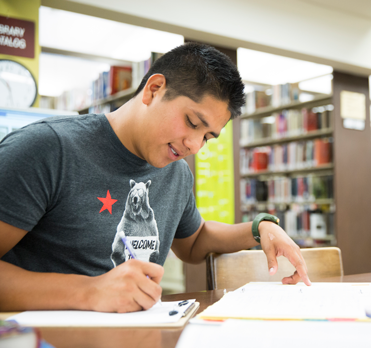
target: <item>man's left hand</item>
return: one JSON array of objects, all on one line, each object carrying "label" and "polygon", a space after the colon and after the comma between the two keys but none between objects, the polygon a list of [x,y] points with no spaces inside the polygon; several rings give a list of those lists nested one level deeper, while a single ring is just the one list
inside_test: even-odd
[{"label": "man's left hand", "polygon": [[296,269],[293,275],[289,277],[285,277],[281,280],[283,284],[295,284],[302,280],[306,285],[310,286],[311,284],[307,274],[307,269],[305,261],[300,251],[300,249],[281,227],[272,222],[266,221],[262,221],[259,225],[259,231],[261,238],[261,246],[266,255],[268,263],[268,268],[271,275],[275,274],[278,268],[277,257],[282,256],[286,257]]}]

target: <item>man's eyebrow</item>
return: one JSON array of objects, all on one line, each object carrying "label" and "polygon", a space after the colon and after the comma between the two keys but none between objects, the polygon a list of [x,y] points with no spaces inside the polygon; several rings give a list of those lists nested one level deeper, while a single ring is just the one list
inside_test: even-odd
[{"label": "man's eyebrow", "polygon": [[[205,119],[203,115],[200,113],[196,111],[192,110],[195,114],[200,120],[206,128],[209,128],[210,127],[208,123]],[[209,132],[213,137],[217,139],[218,138],[220,134],[218,134],[214,132]]]}]

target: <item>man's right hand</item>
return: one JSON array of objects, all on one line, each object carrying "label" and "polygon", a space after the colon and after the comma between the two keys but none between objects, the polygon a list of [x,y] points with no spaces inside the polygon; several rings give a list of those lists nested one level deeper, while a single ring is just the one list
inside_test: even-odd
[{"label": "man's right hand", "polygon": [[164,272],[163,267],[153,263],[131,259],[102,275],[90,278],[88,292],[88,305],[91,310],[106,312],[119,312],[117,313],[131,312],[151,308],[161,297],[162,290],[159,284]]},{"label": "man's right hand", "polygon": [[[0,311],[49,310],[76,309],[83,310],[91,310],[107,312],[131,312],[151,308],[160,298],[162,290],[159,284],[164,272],[163,267],[153,263],[136,260],[130,260],[102,275],[93,277],[81,275],[52,273],[32,272],[0,260]],[[12,249],[28,232],[15,227],[0,221],[0,258]]]}]

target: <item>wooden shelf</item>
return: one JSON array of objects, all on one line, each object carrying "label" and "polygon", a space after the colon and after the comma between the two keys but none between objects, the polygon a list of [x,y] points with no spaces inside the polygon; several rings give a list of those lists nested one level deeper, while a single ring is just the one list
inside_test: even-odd
[{"label": "wooden shelf", "polygon": [[106,98],[97,100],[95,101],[90,105],[82,109],[78,110],[79,114],[88,112],[89,108],[92,107],[102,105],[121,100],[122,99],[127,99],[131,98],[134,94],[136,90],[135,88],[131,88],[124,90],[117,93]]},{"label": "wooden shelf", "polygon": [[263,175],[268,176],[276,176],[285,175],[307,173],[314,172],[318,172],[328,170],[333,170],[334,166],[331,162],[330,164],[320,165],[322,166],[304,168],[298,169],[289,170],[277,171],[259,171],[246,174],[241,174],[241,178],[246,178],[255,177]]},{"label": "wooden shelf", "polygon": [[294,240],[300,247],[320,247],[325,245],[326,246],[332,246],[336,245],[336,237],[333,235],[327,235],[326,237],[320,238],[315,238],[307,236],[290,236],[290,238]]},{"label": "wooden shelf", "polygon": [[248,212],[253,208],[259,208],[266,209],[266,207],[272,205],[276,206],[280,206],[282,205],[287,206],[292,204],[305,205],[315,204],[316,205],[330,205],[335,203],[334,199],[330,198],[326,198],[328,199],[317,199],[313,201],[303,201],[299,202],[295,201],[287,202],[259,202],[247,204],[241,206],[241,211],[244,212]]},{"label": "wooden shelf", "polygon": [[331,235],[327,235],[326,237],[316,238],[315,238],[308,236],[303,236],[297,235],[295,236],[289,236],[294,240],[309,240],[326,241],[331,241],[335,240],[335,236]]},{"label": "wooden shelf", "polygon": [[248,119],[259,118],[271,115],[273,113],[281,111],[287,109],[296,109],[306,107],[319,106],[321,103],[326,104],[332,104],[332,95],[322,95],[314,98],[313,100],[304,102],[295,102],[277,107],[270,106],[257,109],[254,113],[250,114],[245,114],[240,117],[242,119]]},{"label": "wooden shelf", "polygon": [[330,129],[324,129],[322,130],[318,130],[295,136],[290,136],[282,138],[272,138],[262,139],[258,141],[251,142],[247,144],[240,144],[241,148],[252,148],[262,146],[267,146],[275,144],[279,144],[286,143],[294,141],[307,140],[314,139],[319,137],[328,136],[332,136],[334,130]]}]

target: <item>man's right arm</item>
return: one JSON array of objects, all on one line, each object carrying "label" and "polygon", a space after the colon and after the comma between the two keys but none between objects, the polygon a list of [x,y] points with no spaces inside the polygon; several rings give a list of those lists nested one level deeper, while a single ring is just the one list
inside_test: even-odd
[{"label": "man's right arm", "polygon": [[[91,310],[109,312],[130,312],[150,308],[159,300],[161,293],[160,281],[163,275],[163,268],[157,264],[135,260],[130,260],[102,275],[93,277],[71,274],[45,273],[32,272],[0,260],[0,311],[21,311],[25,310],[70,309]],[[10,250],[26,235],[26,231],[0,221],[0,258]]]}]

